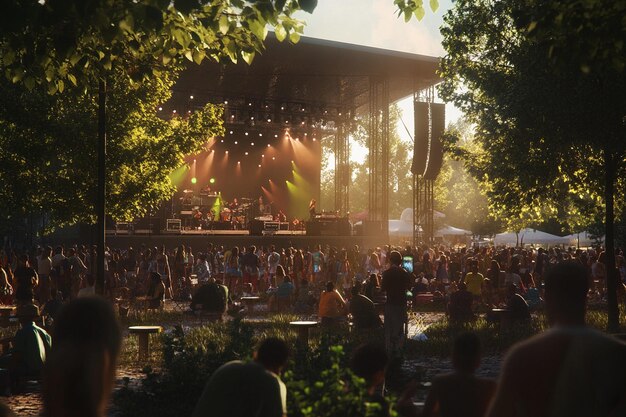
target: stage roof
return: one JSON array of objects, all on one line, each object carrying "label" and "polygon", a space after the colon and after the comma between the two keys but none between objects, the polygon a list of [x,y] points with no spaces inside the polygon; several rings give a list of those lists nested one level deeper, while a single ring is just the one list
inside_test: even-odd
[{"label": "stage roof", "polygon": [[199,105],[204,101],[214,102],[241,99],[259,102],[277,102],[300,103],[304,106],[353,110],[362,115],[368,111],[370,79],[387,78],[389,83],[389,100],[393,102],[408,96],[414,92],[436,84],[440,79],[436,72],[439,67],[439,58],[304,37],[295,45],[279,41],[270,33],[266,42],[266,50],[256,56],[250,66],[242,61],[237,64],[222,64],[206,61],[199,66],[191,64],[182,74],[174,89],[172,100],[164,106],[169,111],[178,107],[180,113],[189,105],[189,97],[194,96],[194,104]]}]

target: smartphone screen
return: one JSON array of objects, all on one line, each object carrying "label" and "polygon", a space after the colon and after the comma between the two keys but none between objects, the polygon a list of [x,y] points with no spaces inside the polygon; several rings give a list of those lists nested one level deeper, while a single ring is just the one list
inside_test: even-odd
[{"label": "smartphone screen", "polygon": [[410,273],[413,273],[413,257],[411,256],[404,256],[403,258],[402,265],[405,270]]}]

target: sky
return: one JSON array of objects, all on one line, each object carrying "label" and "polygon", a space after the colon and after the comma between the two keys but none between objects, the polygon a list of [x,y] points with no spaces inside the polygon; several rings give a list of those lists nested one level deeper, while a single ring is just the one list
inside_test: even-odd
[{"label": "sky", "polygon": [[[301,11],[296,17],[305,21],[306,25],[304,32],[305,36],[405,52],[441,57],[446,53],[441,44],[442,38],[438,28],[443,24],[443,16],[452,6],[452,0],[439,0],[439,9],[434,13],[428,6],[428,0],[424,0],[426,7],[426,14],[422,22],[415,19],[405,23],[403,18],[398,18],[393,0],[319,0],[318,5],[312,15]],[[404,114],[403,119],[409,130],[413,132],[412,98],[410,97],[398,103]],[[451,105],[446,105],[446,122],[457,120],[461,115],[460,111]],[[403,140],[411,140],[404,128],[400,127],[398,132]],[[364,150],[355,150],[357,159],[364,157]]]}]

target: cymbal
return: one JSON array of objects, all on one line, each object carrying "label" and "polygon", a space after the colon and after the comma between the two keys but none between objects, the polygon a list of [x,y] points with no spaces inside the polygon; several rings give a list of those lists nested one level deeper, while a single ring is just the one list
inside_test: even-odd
[{"label": "cymbal", "polygon": [[193,190],[188,189],[184,189],[186,190],[182,190],[184,191],[182,192],[186,194],[193,193]]}]

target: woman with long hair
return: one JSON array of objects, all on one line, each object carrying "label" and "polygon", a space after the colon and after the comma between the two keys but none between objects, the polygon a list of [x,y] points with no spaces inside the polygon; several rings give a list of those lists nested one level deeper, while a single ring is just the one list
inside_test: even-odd
[{"label": "woman with long hair", "polygon": [[229,291],[233,292],[237,289],[239,284],[239,280],[242,275],[240,268],[239,250],[238,247],[234,247],[231,251],[225,270],[225,281],[229,289]]}]

